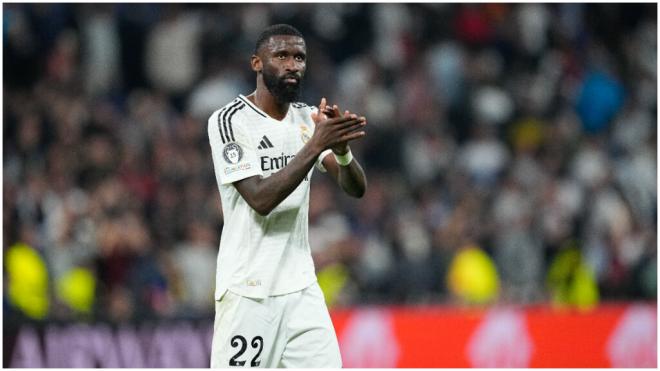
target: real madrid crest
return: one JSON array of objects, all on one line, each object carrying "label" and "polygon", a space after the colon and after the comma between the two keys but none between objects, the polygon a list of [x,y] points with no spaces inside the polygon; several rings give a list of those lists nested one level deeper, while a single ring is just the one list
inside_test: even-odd
[{"label": "real madrid crest", "polygon": [[301,133],[301,138],[303,143],[307,143],[311,137],[310,131],[308,127],[305,125],[300,125]]},{"label": "real madrid crest", "polygon": [[229,163],[233,164],[237,164],[241,160],[243,155],[243,151],[241,147],[237,144],[232,142],[226,145],[223,150],[223,156],[225,160]]}]

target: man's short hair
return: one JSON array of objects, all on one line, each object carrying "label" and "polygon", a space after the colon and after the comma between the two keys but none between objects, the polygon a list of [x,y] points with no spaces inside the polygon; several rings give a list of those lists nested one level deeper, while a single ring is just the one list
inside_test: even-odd
[{"label": "man's short hair", "polygon": [[254,53],[257,54],[259,49],[263,44],[267,42],[270,37],[280,35],[284,35],[297,36],[303,38],[303,36],[297,29],[290,25],[286,24],[276,24],[268,27],[262,31],[257,40],[255,47]]}]

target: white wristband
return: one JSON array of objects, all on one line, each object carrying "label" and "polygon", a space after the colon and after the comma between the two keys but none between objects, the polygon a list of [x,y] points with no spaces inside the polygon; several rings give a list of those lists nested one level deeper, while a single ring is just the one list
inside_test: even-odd
[{"label": "white wristband", "polygon": [[335,157],[337,163],[341,166],[347,166],[352,162],[353,158],[353,156],[351,150],[349,149],[350,150],[346,153],[342,155],[338,155],[333,153]]}]

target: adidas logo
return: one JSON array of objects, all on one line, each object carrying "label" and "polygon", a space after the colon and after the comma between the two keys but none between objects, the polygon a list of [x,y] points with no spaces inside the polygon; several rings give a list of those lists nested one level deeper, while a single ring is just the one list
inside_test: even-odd
[{"label": "adidas logo", "polygon": [[260,145],[256,148],[259,149],[261,149],[259,150],[270,148],[274,148],[273,144],[272,144],[268,138],[264,135],[261,141],[260,140]]}]

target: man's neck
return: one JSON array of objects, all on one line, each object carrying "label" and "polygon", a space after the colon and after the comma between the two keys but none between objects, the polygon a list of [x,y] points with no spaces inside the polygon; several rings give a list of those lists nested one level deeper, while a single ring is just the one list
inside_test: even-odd
[{"label": "man's neck", "polygon": [[246,98],[250,99],[259,108],[273,118],[277,120],[283,120],[287,113],[289,108],[289,103],[279,103],[271,93],[270,93],[261,79],[257,79],[257,90]]}]

